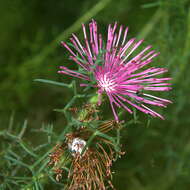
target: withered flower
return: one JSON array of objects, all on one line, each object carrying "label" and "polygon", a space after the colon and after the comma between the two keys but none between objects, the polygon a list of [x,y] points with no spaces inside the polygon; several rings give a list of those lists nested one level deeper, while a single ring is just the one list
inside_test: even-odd
[{"label": "withered flower", "polygon": [[[112,177],[111,167],[117,156],[124,154],[116,149],[114,143],[111,139],[107,134],[114,129],[118,129],[120,126],[120,124],[113,120],[112,121],[108,121],[98,125],[97,127],[93,128],[86,126],[82,126],[78,129],[66,134],[66,139],[64,144],[56,146],[53,152],[50,156],[50,164],[53,165],[53,171],[55,172],[57,181],[60,181],[63,172],[62,168],[68,167],[69,172],[67,176],[68,182],[66,189],[71,190],[106,190],[108,187],[114,189],[111,181]],[[83,121],[92,121],[93,116],[92,116],[95,112],[91,106],[87,105],[86,104],[88,111],[84,118],[83,116]]]}]

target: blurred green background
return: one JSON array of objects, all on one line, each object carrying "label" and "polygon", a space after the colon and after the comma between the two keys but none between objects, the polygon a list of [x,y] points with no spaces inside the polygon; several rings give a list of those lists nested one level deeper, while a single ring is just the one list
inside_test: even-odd
[{"label": "blurred green background", "polygon": [[[56,108],[62,108],[68,101],[71,98],[72,94],[68,89],[35,82],[34,79],[41,78],[69,83],[71,79],[65,76],[61,76],[57,74],[58,66],[63,65],[70,65],[73,69],[75,64],[67,60],[68,55],[64,48],[59,45],[61,40],[67,41],[71,33],[73,32],[82,37],[81,22],[87,23],[91,18],[96,19],[102,31],[106,35],[106,28],[108,24],[117,21],[121,24],[129,26],[129,37],[145,38],[144,47],[151,43],[154,49],[161,52],[160,56],[156,59],[152,65],[169,68],[168,75],[172,77],[173,89],[170,93],[165,92],[161,94],[162,97],[167,98],[173,101],[172,105],[165,109],[154,108],[164,115],[167,120],[161,121],[158,119],[151,119],[138,112],[140,122],[132,123],[128,125],[123,135],[123,149],[127,151],[126,155],[114,164],[114,168],[115,174],[113,179],[115,186],[118,190],[190,190],[190,89],[189,91],[190,79],[189,75],[190,67],[190,0],[100,0],[58,0],[54,1],[50,0],[0,0],[0,120],[0,130],[7,129],[10,117],[14,114],[14,131],[19,130],[20,123],[27,118],[29,127],[25,139],[31,144],[40,144],[42,139],[37,136],[32,134],[31,129],[38,129],[44,123],[54,123],[54,131],[61,131],[65,121],[63,116],[59,113],[52,111]],[[123,117],[128,121],[133,117],[126,113]]]}]

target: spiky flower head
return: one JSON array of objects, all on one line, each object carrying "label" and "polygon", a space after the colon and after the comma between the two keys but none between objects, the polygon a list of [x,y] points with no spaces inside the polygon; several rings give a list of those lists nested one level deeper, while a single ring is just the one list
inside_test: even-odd
[{"label": "spiky flower head", "polygon": [[81,84],[81,86],[91,86],[98,89],[97,91],[99,95],[99,104],[101,104],[101,95],[105,92],[108,96],[115,119],[117,122],[119,119],[114,107],[122,107],[130,113],[132,113],[131,106],[147,114],[163,119],[165,118],[151,109],[146,105],[153,105],[162,107],[166,107],[171,101],[154,96],[145,91],[167,91],[171,89],[170,85],[167,81],[172,78],[157,78],[157,76],[166,72],[168,69],[151,67],[144,70],[140,69],[151,63],[154,57],[155,57],[160,53],[155,53],[155,51],[151,49],[151,45],[144,48],[141,52],[134,55],[134,51],[139,47],[143,40],[138,41],[134,38],[127,40],[128,27],[124,29],[121,25],[116,33],[117,23],[108,26],[107,40],[105,44],[103,43],[102,36],[97,30],[97,24],[93,19],[89,24],[89,36],[83,23],[82,26],[84,37],[84,43],[80,42],[74,33],[70,39],[71,43],[67,44],[63,41],[62,44],[70,53],[70,57],[74,62],[78,64],[80,69],[76,71],[71,70],[63,66],[60,67],[59,73],[68,75],[82,79],[88,82],[87,84]]}]

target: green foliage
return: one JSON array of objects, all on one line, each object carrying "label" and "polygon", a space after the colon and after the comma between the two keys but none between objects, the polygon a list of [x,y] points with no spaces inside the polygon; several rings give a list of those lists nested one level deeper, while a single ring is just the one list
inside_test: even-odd
[{"label": "green foliage", "polygon": [[[69,67],[75,67],[72,61],[68,60],[64,48],[59,47],[60,41],[66,41],[72,32],[76,32],[82,36],[81,23],[86,22],[93,17],[101,24],[100,28],[106,36],[105,26],[116,21],[129,26],[129,36],[137,36],[137,38],[145,38],[144,46],[151,43],[155,49],[162,53],[152,65],[169,68],[169,74],[173,79],[173,91],[160,95],[172,100],[173,104],[163,110],[156,109],[166,117],[165,121],[150,118],[138,112],[131,116],[125,112],[120,111],[120,117],[125,120],[125,128],[122,132],[122,139],[117,138],[117,145],[121,140],[124,150],[128,153],[114,165],[115,174],[113,180],[118,190],[185,190],[190,188],[189,178],[190,174],[189,159],[190,153],[189,134],[190,119],[189,114],[190,109],[189,88],[190,80],[189,76],[190,26],[190,0],[136,0],[123,0],[79,1],[75,0],[57,1],[24,1],[19,0],[11,1],[1,0],[0,5],[0,53],[1,70],[0,79],[0,92],[1,96],[0,103],[1,116],[0,121],[1,126],[0,133],[1,140],[0,149],[0,189],[4,190],[11,189],[36,190],[47,189],[63,189],[63,184],[55,181],[53,174],[47,166],[47,157],[56,142],[63,141],[65,133],[70,127],[69,116],[66,110],[74,104],[81,105],[88,100],[94,98],[91,93],[87,98],[75,82],[70,82],[71,78],[57,75],[57,66],[70,64]],[[112,118],[107,103],[102,107],[105,118]],[[23,121],[23,118],[28,118],[21,125],[17,121]],[[11,114],[10,120],[8,125],[8,119]]]}]

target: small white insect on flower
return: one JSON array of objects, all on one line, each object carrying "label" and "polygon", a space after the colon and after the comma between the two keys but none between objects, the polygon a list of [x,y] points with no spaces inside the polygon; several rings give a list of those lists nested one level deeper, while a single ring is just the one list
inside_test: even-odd
[{"label": "small white insect on flower", "polygon": [[78,154],[81,155],[82,151],[86,144],[86,141],[80,138],[75,138],[70,142],[68,143],[68,147],[74,157],[77,153]]}]

